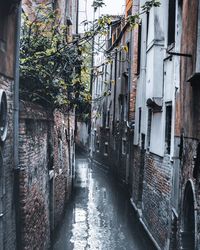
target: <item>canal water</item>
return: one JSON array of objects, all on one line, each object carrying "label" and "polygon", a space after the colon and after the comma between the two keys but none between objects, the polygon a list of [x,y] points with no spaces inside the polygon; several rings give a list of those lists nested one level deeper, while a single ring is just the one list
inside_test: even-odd
[{"label": "canal water", "polygon": [[93,163],[89,163],[86,157],[82,156],[76,160],[76,173],[73,196],[71,201],[68,207],[62,224],[56,238],[53,248],[55,250],[133,250],[153,250],[155,249],[140,225],[131,205],[130,202],[123,189],[119,187],[112,177],[105,169],[100,167]]}]

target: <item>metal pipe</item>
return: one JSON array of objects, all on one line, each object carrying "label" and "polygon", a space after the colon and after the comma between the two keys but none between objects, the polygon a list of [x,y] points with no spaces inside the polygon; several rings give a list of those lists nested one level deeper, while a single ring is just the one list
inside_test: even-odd
[{"label": "metal pipe", "polygon": [[128,58],[128,101],[127,99],[128,103],[127,102],[128,106],[127,114],[127,120],[129,123],[130,111],[130,104],[131,96],[130,98],[131,93],[132,81],[132,67],[131,69],[133,56],[132,54],[133,52],[132,48],[133,44],[133,33],[131,29],[130,36],[130,40],[129,53],[128,51],[130,58]]},{"label": "metal pipe", "polygon": [[174,56],[187,57],[192,58],[192,54],[190,54],[175,52],[167,51],[168,54]]},{"label": "metal pipe", "polygon": [[76,34],[79,34],[79,0],[77,0],[76,13],[77,11],[76,16],[77,14],[76,27]]},{"label": "metal pipe", "polygon": [[14,76],[14,153],[14,179],[14,190],[15,196],[14,194],[15,209],[16,215],[15,213],[16,219],[15,217],[16,223],[16,249],[21,249],[21,223],[20,218],[21,220],[20,212],[19,187],[20,170],[19,161],[19,127],[19,69],[20,47],[20,39],[21,17],[21,11],[22,7],[21,3],[20,3],[17,10],[16,32],[16,37],[15,58],[15,62],[14,66],[15,71]]},{"label": "metal pipe", "polygon": [[115,65],[114,78],[115,82],[114,87],[114,96],[113,111],[113,125],[112,123],[113,128],[112,130],[113,136],[115,133],[115,125],[116,109],[116,96],[117,80],[117,52],[115,52]]}]

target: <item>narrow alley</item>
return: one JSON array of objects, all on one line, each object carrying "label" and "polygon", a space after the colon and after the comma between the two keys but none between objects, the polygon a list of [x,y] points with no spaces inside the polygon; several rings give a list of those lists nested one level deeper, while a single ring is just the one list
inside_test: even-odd
[{"label": "narrow alley", "polygon": [[128,198],[123,189],[119,187],[109,174],[106,169],[100,167],[93,163],[89,163],[85,155],[79,155],[76,161],[76,176],[74,186],[74,194],[71,202],[67,209],[64,219],[56,238],[53,250],[76,250],[89,249],[93,250],[97,249],[106,250],[118,250],[127,249],[142,250],[146,249],[150,250],[155,248],[147,237],[138,221]]}]

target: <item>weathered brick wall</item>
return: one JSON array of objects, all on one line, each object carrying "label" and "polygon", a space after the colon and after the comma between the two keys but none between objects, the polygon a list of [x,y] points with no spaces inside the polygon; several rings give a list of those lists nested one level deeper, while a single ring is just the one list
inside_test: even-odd
[{"label": "weathered brick wall", "polygon": [[[70,135],[71,131],[68,127],[72,121],[68,121],[68,117],[63,115],[63,114],[58,111],[57,110],[54,114],[54,162],[55,178],[54,182],[55,212],[55,226],[57,226],[60,220],[64,210],[66,202],[69,199],[71,191],[71,186],[72,170],[70,166],[70,155],[72,152],[72,147],[70,151],[69,152],[69,147],[71,147]],[[58,158],[60,158],[59,151],[59,143],[62,143],[62,156],[63,160],[62,161]]]},{"label": "weathered brick wall", "polygon": [[25,103],[20,109],[20,120],[19,143],[19,162],[21,171],[20,174],[20,204],[21,212],[22,234],[22,249],[48,249],[50,242],[50,232],[49,209],[49,179],[48,158],[48,154],[47,150],[48,146],[48,137],[49,125],[52,121],[52,117],[40,107]]},{"label": "weathered brick wall", "polygon": [[[0,214],[2,215],[0,218],[0,249],[15,249],[16,241],[15,209],[15,205],[14,200],[15,196],[14,181],[14,173],[13,169],[14,161],[13,156],[14,146],[14,142],[13,140],[14,136],[13,127],[14,121],[13,117],[14,105],[14,68],[15,54],[16,32],[16,12],[8,13],[7,7],[5,10],[5,2],[1,1],[0,4],[0,8],[1,18],[6,20],[6,24],[1,20],[1,21],[5,26],[4,27],[6,35],[4,39],[0,41],[0,89],[5,91],[7,97],[8,119],[8,128],[6,141],[0,144],[0,153],[1,157],[0,170]],[[1,114],[1,120],[2,118],[2,112]]]},{"label": "weathered brick wall", "polygon": [[[195,198],[194,205],[194,212],[196,216],[195,221],[196,226],[195,237],[197,248],[198,250],[200,246],[200,209],[199,211],[200,203],[199,182],[199,172],[198,174],[198,178],[195,178],[194,172],[195,162],[196,158],[197,160],[197,151],[198,145],[200,141],[190,138],[184,138],[183,147],[183,155],[181,167],[182,167],[181,186],[181,195],[180,208],[181,208],[179,212],[180,219],[179,224],[179,232],[183,231],[184,216],[183,212],[185,208],[184,205],[184,198],[186,187],[188,181],[192,182],[194,186],[194,200]],[[181,242],[178,243],[181,244]],[[180,238],[179,241],[181,240]]]},{"label": "weathered brick wall", "polygon": [[[186,188],[186,184],[190,181],[194,186],[194,195],[197,203],[195,209],[191,213],[195,212],[195,222],[197,230],[195,236],[197,246],[196,249],[200,249],[199,240],[200,228],[199,201],[199,173],[197,179],[194,179],[193,173],[194,169],[195,161],[197,154],[197,147],[200,138],[199,129],[199,95],[200,93],[198,84],[193,86],[186,80],[195,72],[197,37],[198,5],[199,4],[197,0],[184,0],[182,7],[182,27],[181,50],[182,53],[192,54],[192,58],[181,57],[180,68],[180,90],[177,94],[176,103],[177,108],[176,113],[176,133],[178,136],[183,135],[183,142],[180,149],[182,150],[180,165],[181,170],[180,175],[180,188],[179,211],[179,235],[183,230],[183,226],[185,219],[183,216],[184,206],[184,193]],[[181,246],[182,242],[179,236],[179,244]]]},{"label": "weathered brick wall", "polygon": [[1,193],[0,202],[0,206],[2,209],[3,216],[0,220],[0,223],[2,227],[2,232],[0,232],[0,249],[15,249],[16,240],[15,233],[16,228],[15,225],[15,209],[13,196],[14,190],[14,186],[13,163],[13,150],[14,146],[13,139],[13,88],[14,84],[12,79],[0,75],[0,89],[3,89],[6,93],[7,97],[8,113],[8,129],[6,141],[3,144],[2,142],[0,148],[2,156],[3,163],[0,167],[1,176],[0,181],[0,195]]},{"label": "weathered brick wall", "polygon": [[21,104],[20,111],[20,123],[19,146],[20,176],[20,200],[22,231],[22,249],[48,249],[50,245],[50,239],[51,233],[55,228],[62,217],[67,199],[68,199],[71,191],[71,171],[69,161],[69,149],[70,141],[68,141],[70,133],[70,124],[72,124],[68,118],[59,111],[55,111],[54,113],[46,111],[44,108],[29,103]]},{"label": "weathered brick wall", "polygon": [[163,158],[148,152],[147,151],[145,159],[144,182],[142,204],[142,209],[143,219],[145,222],[147,227],[159,245],[160,245],[161,249],[165,249],[167,245],[167,241],[169,237],[170,226],[171,206],[171,199],[172,177],[172,166],[170,162],[169,155]]},{"label": "weathered brick wall", "polygon": [[134,202],[138,207],[140,206],[139,201],[139,195],[142,190],[140,190],[140,178],[141,160],[140,162],[141,154],[141,150],[138,146],[134,146],[132,154],[131,153],[132,159],[133,174],[132,187],[132,198]]}]

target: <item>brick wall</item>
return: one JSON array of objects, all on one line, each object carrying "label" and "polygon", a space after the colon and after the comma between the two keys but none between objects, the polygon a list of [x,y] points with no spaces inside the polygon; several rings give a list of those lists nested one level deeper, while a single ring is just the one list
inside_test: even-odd
[{"label": "brick wall", "polygon": [[20,112],[19,154],[20,168],[20,204],[22,229],[22,249],[47,249],[50,245],[50,234],[55,228],[62,217],[65,205],[71,191],[71,171],[69,165],[69,151],[68,146],[71,141],[68,141],[69,128],[68,118],[58,111],[53,112],[47,112],[44,108],[28,103],[21,103]]},{"label": "brick wall", "polygon": [[[0,199],[0,249],[15,249],[16,241],[15,211],[15,205],[14,200],[15,196],[14,181],[14,174],[13,167],[14,163],[13,154],[14,148],[14,144],[13,137],[14,139],[13,126],[14,122],[13,118],[14,102],[14,95],[13,91],[14,87],[14,64],[15,58],[16,26],[16,13],[8,13],[8,11],[5,7],[5,2],[1,1],[0,6],[1,22],[4,26],[6,33],[2,32],[0,36],[5,38],[0,40],[0,89],[5,91],[7,98],[8,120],[8,127],[7,136],[5,141],[0,143]],[[2,110],[1,108],[1,123],[2,121]]]},{"label": "brick wall", "polygon": [[50,236],[49,205],[49,180],[48,157],[48,137],[49,125],[52,121],[52,117],[40,107],[25,103],[20,106],[20,115],[19,148],[19,162],[21,171],[20,174],[20,204],[21,212],[22,234],[22,245],[23,249],[30,249],[30,245],[34,249],[46,249],[50,243]]},{"label": "brick wall", "polygon": [[[195,237],[196,249],[200,249],[200,229],[199,200],[199,170],[197,170],[197,175],[194,179],[194,168],[197,155],[197,146],[200,140],[199,127],[199,98],[200,92],[198,84],[192,86],[191,83],[187,82],[188,78],[195,72],[196,57],[197,37],[198,5],[198,0],[184,0],[182,7],[182,29],[181,48],[181,52],[191,54],[193,58],[182,57],[180,67],[181,67],[180,74],[180,91],[177,95],[177,120],[176,133],[183,136],[182,147],[182,157],[180,163],[181,172],[180,175],[180,189],[179,212],[179,232],[184,231],[183,225],[185,222],[184,214],[185,206],[184,202],[186,186],[188,182],[192,183],[194,188],[193,193],[195,201],[194,206],[190,213],[195,213]],[[180,245],[182,244],[181,237],[179,237]]]},{"label": "brick wall", "polygon": [[[181,164],[182,170],[182,174],[180,179],[181,187],[181,197],[179,215],[180,220],[179,223],[179,232],[183,231],[183,224],[185,219],[184,217],[185,203],[184,205],[185,192],[188,181],[192,182],[194,188],[193,192],[194,198],[194,211],[190,211],[195,213],[195,223],[196,229],[194,233],[195,233],[195,242],[198,250],[200,246],[200,210],[198,209],[200,205],[199,186],[199,172],[196,174],[194,174],[195,162],[197,158],[197,151],[198,145],[200,141],[190,138],[184,138],[183,147],[183,156]],[[182,245],[182,242],[178,243]],[[181,241],[181,239],[178,240]]]},{"label": "brick wall", "polygon": [[140,200],[139,195],[142,190],[140,190],[140,178],[141,160],[140,162],[141,156],[141,151],[139,147],[135,146],[134,145],[133,151],[131,155],[132,155],[132,162],[133,174],[132,179],[133,177],[132,184],[132,198],[135,204],[139,206],[137,207],[140,207],[140,203],[139,205]]},{"label": "brick wall", "polygon": [[147,151],[145,159],[144,180],[143,194],[142,201],[142,209],[143,219],[145,222],[147,227],[159,245],[163,250],[167,246],[167,242],[169,238],[170,227],[171,205],[171,199],[172,177],[172,165],[170,162],[169,155],[163,158],[148,152]]},{"label": "brick wall", "polygon": [[[66,201],[69,199],[71,191],[71,186],[72,170],[70,166],[70,157],[72,157],[68,154],[70,153],[69,149],[71,141],[70,140],[70,128],[67,128],[71,121],[68,121],[68,117],[63,115],[63,114],[58,111],[57,110],[54,114],[54,168],[55,172],[54,189],[55,205],[54,203],[55,209],[55,226],[57,226],[63,213],[65,206]],[[59,143],[62,143],[62,161],[60,160],[59,149],[60,146]]]},{"label": "brick wall", "polygon": [[15,237],[15,229],[16,231],[15,222],[15,209],[13,196],[14,190],[14,186],[13,163],[13,149],[14,145],[13,140],[13,85],[13,80],[6,77],[0,76],[0,89],[2,89],[6,92],[8,105],[8,131],[6,141],[3,143],[1,143],[0,149],[2,156],[2,164],[0,167],[1,174],[0,183],[0,192],[1,196],[0,203],[1,212],[4,216],[0,219],[0,223],[2,227],[2,232],[0,232],[0,249],[15,249],[16,240]]}]

